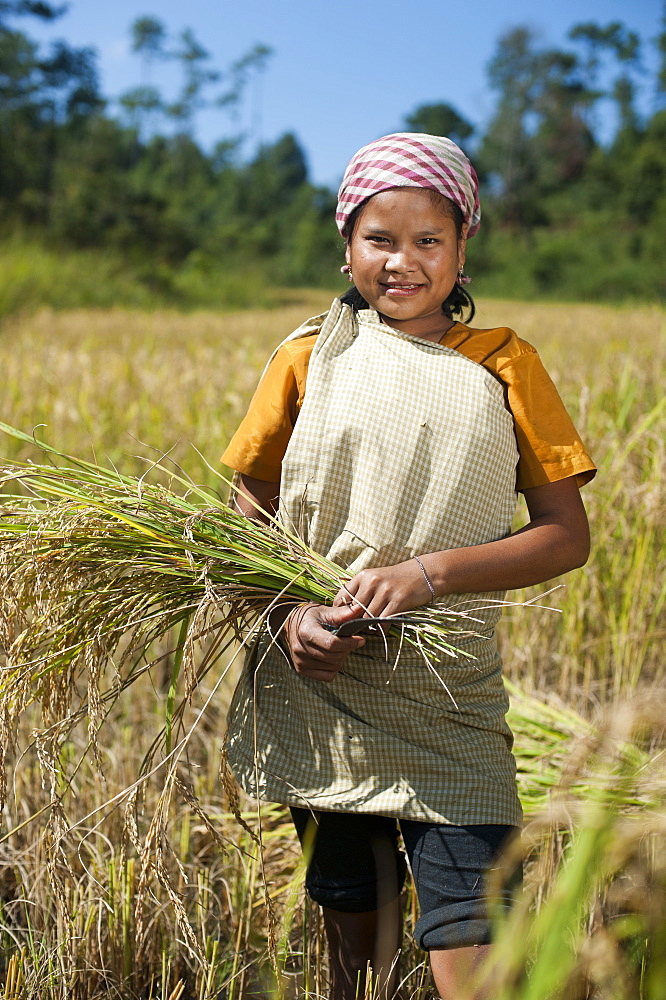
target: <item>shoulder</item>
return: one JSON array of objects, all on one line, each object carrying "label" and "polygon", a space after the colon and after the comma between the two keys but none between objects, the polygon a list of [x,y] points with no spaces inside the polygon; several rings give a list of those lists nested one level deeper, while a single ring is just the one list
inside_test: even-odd
[{"label": "shoulder", "polygon": [[450,331],[445,343],[484,367],[505,386],[507,405],[513,417],[520,458],[517,469],[517,489],[522,490],[572,476],[576,476],[579,486],[593,477],[595,468],[550,377],[545,369],[535,348],[509,328],[475,329],[457,323]]},{"label": "shoulder", "polygon": [[276,358],[280,357],[283,363],[300,364],[309,358],[316,342],[319,330],[294,340],[284,342],[277,350],[275,356]]},{"label": "shoulder", "polygon": [[528,363],[539,360],[537,351],[532,345],[518,337],[512,329],[505,327],[484,329],[480,328],[473,328],[461,323],[456,323],[448,332],[443,342],[448,346],[483,366],[501,378],[505,370],[523,360]]},{"label": "shoulder", "polygon": [[337,322],[342,315],[352,316],[351,308],[336,298],[329,310],[307,320],[283,341],[275,351],[268,365],[266,374],[271,373],[295,380],[301,400],[305,390],[305,385],[309,364],[320,332],[329,324]]},{"label": "shoulder", "polygon": [[301,365],[308,361],[320,332],[330,321],[338,316],[342,310],[349,309],[336,298],[328,310],[316,316],[309,318],[290,334],[277,348],[269,361],[270,366],[276,360],[281,364]]},{"label": "shoulder", "polygon": [[309,364],[318,334],[314,333],[282,344],[277,350],[272,358],[264,377],[272,382],[280,382],[285,383],[293,381],[297,390],[299,408],[304,394]]}]

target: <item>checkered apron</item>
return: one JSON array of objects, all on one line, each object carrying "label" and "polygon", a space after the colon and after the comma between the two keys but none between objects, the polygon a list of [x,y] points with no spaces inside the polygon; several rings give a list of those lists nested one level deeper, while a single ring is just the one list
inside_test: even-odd
[{"label": "checkered apron", "polygon": [[[398,563],[419,554],[488,542],[508,535],[515,507],[515,469],[518,458],[511,413],[506,409],[502,385],[481,366],[449,348],[415,338],[384,325],[372,309],[356,314],[336,299],[321,328],[310,363],[304,402],[282,466],[281,515],[290,526],[298,525],[312,547],[351,571]],[[505,721],[507,705],[494,633],[502,593],[485,594],[449,595],[439,603],[466,609],[476,618],[477,637],[459,638],[458,648],[471,656],[443,657],[431,669],[411,647],[402,647],[396,666],[397,640],[369,639],[360,651],[350,656],[332,684],[300,677],[268,635],[261,635],[248,658],[229,711],[226,757],[242,787],[255,797],[314,809],[371,813],[452,824],[520,824],[511,733]],[[295,335],[312,332],[306,323]]]}]

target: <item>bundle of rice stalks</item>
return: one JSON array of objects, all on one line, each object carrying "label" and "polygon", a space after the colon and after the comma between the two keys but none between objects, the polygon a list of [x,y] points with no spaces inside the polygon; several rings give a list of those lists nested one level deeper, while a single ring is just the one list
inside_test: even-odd
[{"label": "bundle of rice stalks", "polygon": [[[56,742],[70,724],[86,714],[93,748],[109,704],[139,675],[143,652],[156,641],[179,629],[172,693],[182,669],[185,696],[191,696],[200,674],[193,655],[195,640],[214,633],[216,652],[251,632],[277,603],[300,601],[330,602],[349,575],[315,552],[273,518],[270,527],[235,513],[221,497],[187,480],[177,469],[170,470],[171,489],[67,456],[41,442],[34,441],[56,464],[15,464],[0,471],[5,498],[0,526],[1,637],[7,659],[0,684],[0,743],[11,747],[19,716],[35,699],[41,703],[44,720]],[[454,636],[474,632],[474,620],[460,612],[417,608],[397,633],[428,656],[455,655]],[[103,696],[100,692],[100,680],[108,663],[114,666],[114,683]],[[30,437],[0,423],[5,433],[31,442]],[[167,721],[167,746],[174,703],[171,697]],[[86,697],[76,694],[79,678],[85,681]]]},{"label": "bundle of rice stalks", "polygon": [[609,762],[607,720],[603,718],[596,724],[554,698],[548,701],[522,691],[512,682],[505,679],[511,702],[507,720],[514,734],[518,789],[525,815],[529,817],[548,812],[555,798],[584,802],[591,798],[604,801],[624,811],[634,811],[654,804],[653,786],[646,779],[655,772],[653,756],[632,731],[622,737],[614,736],[612,740],[612,766]]}]

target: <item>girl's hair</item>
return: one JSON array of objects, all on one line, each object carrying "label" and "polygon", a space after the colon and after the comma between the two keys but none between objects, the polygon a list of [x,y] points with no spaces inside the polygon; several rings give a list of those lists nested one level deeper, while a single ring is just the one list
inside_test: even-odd
[{"label": "girl's hair", "polygon": [[[450,319],[459,318],[465,322],[470,322],[475,314],[475,305],[471,296],[464,287],[456,282],[446,299],[442,304],[442,313]],[[432,195],[432,203],[444,209],[454,223],[458,240],[462,237],[463,215],[459,207],[452,201],[435,191],[426,190]],[[361,309],[368,309],[369,305],[354,285],[347,292],[339,297],[343,303],[350,305],[355,312]],[[351,241],[358,220],[369,199],[365,200],[353,212],[350,216],[347,228],[349,234],[347,240]]]}]

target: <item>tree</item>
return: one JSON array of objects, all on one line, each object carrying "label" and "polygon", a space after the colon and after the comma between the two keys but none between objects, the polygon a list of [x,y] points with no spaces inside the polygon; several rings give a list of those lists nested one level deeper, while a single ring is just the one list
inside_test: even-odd
[{"label": "tree", "polygon": [[57,42],[52,45],[49,55],[39,61],[38,66],[41,77],[42,108],[53,120],[61,122],[73,117],[85,117],[95,113],[103,108],[105,103],[100,93],[96,63],[96,52],[90,48],[73,49],[63,42]]},{"label": "tree", "polygon": [[542,74],[539,90],[535,98],[534,110],[536,123],[532,136],[532,151],[536,170],[535,187],[537,197],[541,198],[577,180],[582,176],[595,144],[594,136],[587,122],[587,108],[596,98],[595,94],[587,89],[580,76],[578,61],[574,54],[555,50],[547,50],[541,54]]},{"label": "tree", "polygon": [[463,117],[449,103],[422,104],[404,118],[408,131],[418,132],[448,137],[461,146],[472,136],[475,130],[473,125]]},{"label": "tree", "polygon": [[141,138],[149,129],[150,120],[157,114],[164,110],[164,105],[159,90],[153,86],[143,85],[131,89],[123,93],[119,99],[120,106],[127,114],[130,124],[137,132]]},{"label": "tree", "polygon": [[[63,122],[70,114],[81,116],[95,112],[104,106],[104,102],[100,94],[96,66],[96,53],[90,48],[74,48],[61,41],[53,44],[46,56],[41,56],[36,45],[23,33],[11,30],[0,21],[0,95],[4,112],[30,107],[32,113],[42,120]],[[37,2],[0,0],[0,16],[31,14],[47,19],[54,19],[62,13],[63,8],[55,8],[51,5]]]},{"label": "tree", "polygon": [[[568,37],[581,46],[585,54],[581,69],[587,77],[587,87],[599,98],[607,94],[617,102],[619,120],[621,127],[633,128],[637,125],[638,119],[634,105],[635,87],[630,74],[640,69],[640,39],[636,33],[626,28],[621,22],[615,21],[603,27],[593,22],[586,22],[575,25],[569,32]],[[620,75],[615,78],[609,91],[599,90],[599,76],[605,54],[609,54],[615,58],[622,68]]]},{"label": "tree", "polygon": [[589,86],[590,74],[575,53],[556,49],[538,48],[534,34],[525,28],[518,28],[501,38],[497,53],[488,67],[490,83],[498,95],[497,110],[482,143],[480,161],[491,179],[496,208],[502,221],[529,231],[534,225],[547,223],[549,218],[549,197],[582,177],[595,147],[594,135],[588,123],[589,111],[601,94]]},{"label": "tree", "polygon": [[164,24],[155,18],[144,16],[135,20],[130,29],[132,40],[132,51],[143,55],[144,83],[149,78],[153,60],[165,58],[164,44],[167,36]]},{"label": "tree", "polygon": [[640,39],[636,33],[628,29],[620,22],[615,21],[603,27],[593,22],[586,22],[574,25],[567,35],[571,40],[581,42],[586,50],[585,68],[589,78],[588,84],[591,89],[596,87],[601,63],[601,53],[611,51],[620,62],[637,65],[640,49]]},{"label": "tree", "polygon": [[180,33],[180,46],[172,55],[182,63],[184,81],[180,94],[176,101],[167,108],[168,113],[177,121],[181,130],[188,135],[192,131],[195,113],[207,103],[203,95],[204,88],[220,79],[220,74],[206,65],[210,58],[208,51],[199,43],[191,29],[187,28]]},{"label": "tree", "polygon": [[54,20],[61,16],[66,10],[66,4],[56,8],[53,4],[40,0],[0,0],[0,29],[4,29],[6,25],[6,19],[21,16],[35,16],[43,20]]},{"label": "tree", "polygon": [[166,30],[162,22],[153,17],[145,16],[135,20],[130,27],[131,49],[142,57],[142,81],[140,85],[129,89],[120,96],[119,101],[120,106],[127,115],[131,127],[135,128],[140,138],[150,131],[151,121],[155,120],[158,115],[166,110],[159,90],[149,83],[153,62],[157,59],[169,58],[164,46],[167,36]]},{"label": "tree", "polygon": [[[6,216],[44,224],[49,211],[49,194],[53,180],[53,170],[59,143],[65,140],[64,129],[75,129],[102,110],[104,103],[99,92],[94,52],[89,48],[75,49],[62,42],[55,43],[45,55],[40,54],[38,46],[23,33],[8,28],[4,22],[0,27],[0,196]],[[45,3],[4,3],[0,12],[3,18],[29,14],[53,20],[61,11]]]},{"label": "tree", "polygon": [[[211,55],[198,40],[191,28],[185,28],[180,34],[175,44],[169,44],[169,36],[162,22],[153,17],[145,16],[135,20],[131,26],[132,51],[142,56],[141,83],[122,94],[119,102],[131,125],[143,138],[151,130],[150,126],[160,112],[175,121],[178,132],[192,135],[196,114],[202,108],[213,107],[236,109],[242,98],[250,81],[264,71],[272,51],[268,46],[258,43],[223,72],[211,66]],[[183,83],[177,98],[170,105],[164,102],[160,93],[150,82],[153,63],[158,59],[179,61],[183,74]],[[218,94],[211,94],[211,87],[223,81],[227,84]]]},{"label": "tree", "polygon": [[238,109],[250,83],[254,81],[255,89],[255,108],[250,126],[251,138],[256,139],[260,137],[261,129],[261,111],[258,96],[259,80],[264,72],[269,59],[272,54],[272,49],[262,44],[257,44],[231,66],[231,84],[227,91],[218,96],[216,103],[219,107],[231,108],[233,113],[237,115]]},{"label": "tree", "polygon": [[249,211],[258,218],[288,204],[298,189],[307,179],[307,166],[304,152],[293,133],[287,133],[272,144],[263,145],[252,162],[243,172],[244,192],[244,208]]},{"label": "tree", "polygon": [[512,225],[521,227],[531,225],[538,213],[534,183],[537,173],[530,133],[530,115],[534,115],[536,99],[543,71],[543,57],[535,48],[535,35],[530,29],[519,27],[500,37],[496,54],[488,65],[488,75],[491,86],[498,94],[497,109],[484,138],[479,155],[479,162],[492,181],[501,198],[501,218]]},{"label": "tree", "polygon": [[[233,108],[239,104],[252,76],[263,72],[273,50],[262,44],[256,44],[238,60],[234,62],[225,74],[211,69],[206,64],[211,56],[199,43],[190,29],[185,29],[180,36],[181,47],[174,53],[174,57],[180,60],[183,66],[185,81],[178,99],[168,110],[171,115],[182,123],[185,131],[191,131],[194,114],[198,109],[209,106]],[[205,94],[205,89],[223,79],[229,79],[229,86],[215,97],[210,100]]]}]

